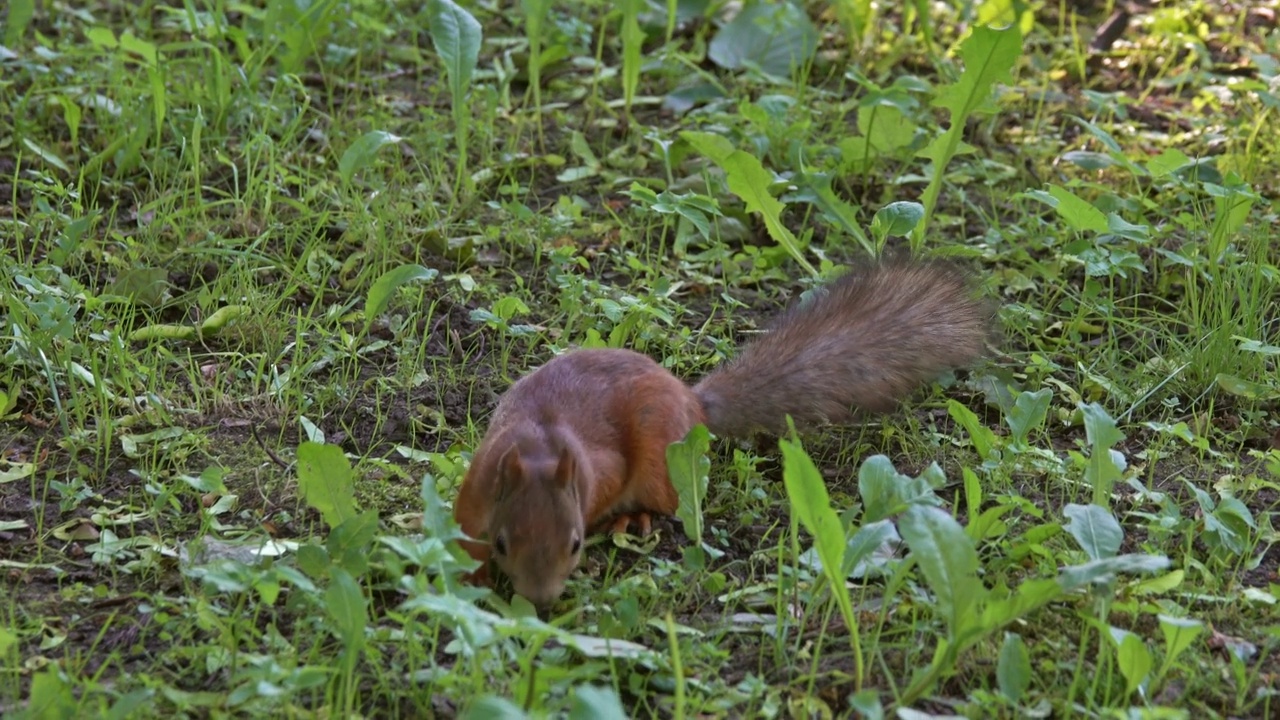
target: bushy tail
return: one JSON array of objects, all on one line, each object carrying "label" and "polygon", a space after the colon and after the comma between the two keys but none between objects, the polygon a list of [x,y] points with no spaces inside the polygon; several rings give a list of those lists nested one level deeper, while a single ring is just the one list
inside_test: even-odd
[{"label": "bushy tail", "polygon": [[745,437],[757,432],[783,433],[787,414],[799,425],[848,420],[853,409],[875,412],[888,410],[916,388],[948,370],[964,366],[981,357],[992,335],[994,306],[977,298],[966,273],[947,263],[898,260],[855,270],[835,281],[807,303],[793,305],[773,322],[771,331],[746,346],[737,358],[719,367],[694,387],[705,411],[709,429],[721,436]]}]

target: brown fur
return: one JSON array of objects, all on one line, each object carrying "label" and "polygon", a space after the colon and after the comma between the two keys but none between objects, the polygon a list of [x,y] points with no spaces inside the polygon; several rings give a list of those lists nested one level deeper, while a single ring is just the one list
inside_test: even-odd
[{"label": "brown fur", "polygon": [[994,308],[976,299],[967,276],[950,264],[895,261],[850,272],[829,285],[807,303],[797,303],[773,321],[771,331],[746,347],[738,358],[718,368],[694,387],[706,414],[709,429],[720,435],[744,437],[757,432],[782,433],[788,414],[800,425],[842,421],[851,417],[851,408],[878,413],[889,409],[915,389],[949,369],[963,367],[982,355],[991,331]]},{"label": "brown fur", "polygon": [[583,533],[634,524],[647,533],[650,513],[674,515],[679,499],[667,475],[666,449],[700,422],[719,435],[745,436],[758,431],[780,431],[788,414],[799,424],[847,419],[851,409],[881,411],[946,369],[964,366],[981,355],[990,333],[992,308],[973,297],[966,275],[943,263],[894,262],[849,273],[829,286],[821,295],[780,315],[769,333],[747,346],[741,356],[690,388],[648,357],[628,350],[579,350],[559,356],[513,385],[501,400],[459,492],[453,511],[464,533],[480,541],[463,543],[467,551],[483,564],[472,580],[487,583],[489,557],[511,578],[516,591],[539,605],[555,600],[579,559]]}]

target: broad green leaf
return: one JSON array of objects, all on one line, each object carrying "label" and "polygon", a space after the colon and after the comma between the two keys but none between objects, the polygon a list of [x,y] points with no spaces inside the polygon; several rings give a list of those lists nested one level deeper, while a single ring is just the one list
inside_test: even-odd
[{"label": "broad green leaf", "polygon": [[384,131],[371,131],[364,134],[349,146],[340,159],[338,168],[340,177],[344,183],[350,182],[355,174],[366,167],[373,161],[379,150],[386,146],[400,142],[403,138]]},{"label": "broad green leaf", "polygon": [[581,685],[576,688],[572,705],[569,715],[570,720],[626,720],[629,716],[624,709],[617,694],[610,686]]},{"label": "broad green leaf", "polygon": [[1015,443],[1025,447],[1030,433],[1042,425],[1047,415],[1053,395],[1051,388],[1046,387],[1034,392],[1025,391],[1018,394],[1013,405],[1006,416],[1006,421],[1010,428]]},{"label": "broad green leaf", "polygon": [[892,522],[888,520],[864,524],[848,541],[844,553],[842,573],[844,577],[865,577],[867,568],[858,566],[878,549],[888,543],[899,539],[896,529]]},{"label": "broad green leaf", "polygon": [[888,204],[875,213],[871,227],[872,234],[879,242],[891,236],[902,237],[909,235],[922,220],[924,216],[924,207],[917,202],[900,201]]},{"label": "broad green leaf", "polygon": [[1089,231],[1100,233],[1108,232],[1108,224],[1106,215],[1094,206],[1066,189],[1057,185],[1051,185],[1048,192],[1057,202],[1053,207],[1059,216],[1073,229],[1080,232]]},{"label": "broad green leaf", "polygon": [[333,568],[330,575],[330,584],[325,593],[325,607],[329,616],[334,622],[337,633],[348,649],[358,648],[363,644],[365,629],[369,622],[368,602],[361,588],[350,574],[341,568]]},{"label": "broad green leaf", "polygon": [[1059,575],[1059,580],[1064,590],[1071,591],[1093,583],[1110,582],[1119,574],[1153,573],[1167,569],[1170,565],[1169,559],[1163,556],[1130,554],[1125,554],[1064,568]]},{"label": "broad green leaf", "polygon": [[163,301],[165,292],[169,286],[167,269],[156,267],[131,267],[122,271],[107,288],[106,294],[129,298],[134,302],[147,307],[155,307]]},{"label": "broad green leaf", "polygon": [[1108,154],[1090,151],[1073,151],[1062,154],[1062,160],[1073,164],[1085,170],[1092,171],[1104,170],[1117,164],[1115,160]]},{"label": "broad green leaf", "polygon": [[327,577],[331,561],[329,554],[323,546],[309,542],[300,546],[296,555],[299,569],[311,578],[316,579]]},{"label": "broad green leaf", "polygon": [[691,131],[685,131],[680,133],[681,138],[690,144],[695,151],[705,156],[713,162],[721,166],[736,150],[731,141],[721,135],[709,132]]},{"label": "broad green leaf", "polygon": [[229,323],[251,314],[252,310],[249,306],[241,305],[228,305],[220,308],[203,320],[200,324],[197,331],[199,336],[203,338],[212,337],[226,328]]},{"label": "broad green leaf", "polygon": [[1210,245],[1209,254],[1211,262],[1220,262],[1229,239],[1242,228],[1248,217],[1256,198],[1254,194],[1246,189],[1238,186],[1225,187],[1205,182],[1203,186],[1207,193],[1213,196],[1214,212],[1214,221],[1210,233]]},{"label": "broad green leaf", "polygon": [[[815,547],[825,568],[832,572],[842,567],[842,561],[845,545],[844,534],[838,515],[831,506],[829,496],[822,475],[806,452],[797,443],[784,439],[780,443],[784,468],[784,481],[792,509],[802,525],[814,539]],[[837,584],[844,586],[843,578],[839,578]]]},{"label": "broad green leaf", "polygon": [[1117,664],[1126,681],[1126,693],[1131,694],[1138,688],[1149,675],[1153,665],[1152,657],[1141,637],[1132,633],[1125,633],[1117,649]]},{"label": "broad green leaf", "polygon": [[22,463],[5,462],[0,465],[4,469],[0,469],[0,484],[16,481],[34,475],[36,468],[36,464],[32,462]]},{"label": "broad green leaf", "polygon": [[120,48],[143,58],[148,66],[155,66],[158,61],[157,49],[155,45],[149,42],[136,37],[132,32],[126,30],[122,34],[119,39]]},{"label": "broad green leaf", "polygon": [[1013,633],[1007,633],[1002,644],[997,665],[997,681],[1001,694],[1014,703],[1018,703],[1030,685],[1032,672],[1029,655],[1026,645],[1020,635]]},{"label": "broad green leaf", "polygon": [[[859,130],[864,136],[870,150],[883,154],[909,145],[914,139],[918,125],[912,118],[908,117],[898,105],[885,99],[878,102],[860,105],[857,120]],[[841,142],[842,156],[845,147]],[[852,159],[844,156],[845,161]]]},{"label": "broad green leaf", "polygon": [[9,0],[9,6],[5,22],[4,45],[13,49],[18,47],[24,33],[34,16],[35,0]]},{"label": "broad green leaf", "polygon": [[1090,453],[1085,472],[1085,479],[1093,487],[1093,503],[1107,508],[1111,492],[1127,464],[1123,454],[1112,449],[1114,445],[1124,440],[1126,436],[1117,429],[1114,421],[1102,407],[1095,403],[1078,405],[1083,417]]},{"label": "broad green leaf", "polygon": [[[873,255],[876,249],[859,226],[858,219],[858,209],[835,193],[831,186],[833,178],[831,173],[803,172],[791,176],[796,189],[784,196],[784,202],[808,202],[817,207],[827,221],[834,225],[855,239],[865,251]],[[715,214],[719,214],[718,207]]]},{"label": "broad green leaf", "polygon": [[710,445],[710,433],[704,425],[698,424],[693,427],[682,440],[671,444],[665,449],[670,479],[678,494],[679,502],[676,513],[682,522],[686,536],[697,545],[701,545],[703,529],[702,503],[707,490],[710,461],[707,455]]},{"label": "broad green leaf", "polygon": [[776,77],[788,78],[812,61],[818,45],[818,31],[803,8],[785,0],[781,2],[760,2],[746,3],[738,14],[718,30],[707,48],[707,58],[724,69],[735,70],[750,66]]},{"label": "broad green leaf", "polygon": [[463,720],[526,720],[529,716],[514,703],[502,698],[487,696],[477,700],[469,706],[467,710],[462,716]]},{"label": "broad green leaf", "polygon": [[477,64],[482,40],[482,26],[471,14],[451,0],[428,0],[427,7],[430,34],[436,51],[444,62],[445,70],[449,83],[451,96],[455,104],[460,103],[469,87]]},{"label": "broad green leaf", "polygon": [[643,660],[652,659],[654,654],[652,650],[639,643],[608,637],[603,637],[575,634],[559,636],[560,642],[589,658],[611,658],[619,660]]},{"label": "broad green leaf", "polygon": [[1269,399],[1280,397],[1280,388],[1248,381],[1231,374],[1220,373],[1215,376],[1215,384],[1229,394],[1253,400]]},{"label": "broad green leaf", "polygon": [[1115,556],[1119,551],[1123,538],[1123,532],[1119,523],[1108,510],[1097,505],[1067,504],[1062,513],[1070,520],[1063,528],[1074,537],[1081,547],[1092,560],[1098,560]]},{"label": "broad green leaf", "polygon": [[368,291],[365,307],[365,320],[367,325],[385,310],[397,290],[404,285],[411,282],[424,282],[434,280],[439,272],[433,268],[427,268],[418,264],[404,264],[386,272],[375,281]]},{"label": "broad green leaf", "polygon": [[966,619],[987,593],[977,574],[979,568],[978,557],[972,541],[957,521],[949,514],[938,508],[911,504],[898,521],[899,532],[911,550],[911,554],[919,566],[926,583],[937,599],[939,614],[947,624],[949,639],[957,639],[965,628]]},{"label": "broad green leaf", "polygon": [[102,27],[92,27],[84,31],[85,36],[94,46],[102,48],[113,49],[118,48],[118,42],[113,31],[108,28]]},{"label": "broad green leaf", "polygon": [[1160,676],[1163,676],[1176,660],[1204,630],[1204,624],[1197,620],[1189,618],[1179,618],[1161,614],[1158,618],[1165,642],[1165,651],[1161,666]]},{"label": "broad green leaf", "polygon": [[859,470],[858,487],[864,510],[863,522],[867,523],[876,522],[898,512],[907,505],[916,504],[936,505],[941,503],[933,490],[945,483],[945,476],[934,466],[915,478],[899,473],[888,458],[883,455],[875,455],[865,460]]},{"label": "broad green leaf", "polygon": [[337,566],[346,570],[355,576],[363,576],[368,570],[369,549],[377,533],[378,525],[378,514],[376,510],[370,510],[362,513],[357,513],[332,529],[325,545],[327,551]]},{"label": "broad green leaf", "polygon": [[1148,162],[1146,168],[1153,178],[1158,178],[1175,173],[1193,162],[1191,158],[1181,151],[1175,148],[1166,148],[1162,153]]},{"label": "broad green leaf", "polygon": [[55,666],[50,666],[45,670],[35,673],[32,677],[25,708],[25,717],[51,720],[60,719],[70,720],[82,715],[77,712],[79,705],[73,685],[63,679],[62,672]]},{"label": "broad green leaf", "polygon": [[1010,596],[990,600],[983,609],[979,626],[988,632],[992,632],[1048,605],[1064,596],[1064,590],[1056,579],[1036,579],[1023,582]]},{"label": "broad green leaf", "polygon": [[1115,422],[1101,405],[1094,403],[1080,405],[1080,409],[1083,415],[1087,440],[1090,447],[1099,448],[1109,448],[1125,439],[1125,435],[1117,429]]},{"label": "broad green leaf", "polygon": [[199,492],[225,494],[228,490],[223,480],[231,471],[227,468],[214,465],[207,468],[198,476],[183,475],[179,476],[184,482]]},{"label": "broad green leaf", "polygon": [[463,536],[460,530],[437,490],[435,478],[428,474],[423,477],[421,485],[420,496],[423,502],[422,529],[427,536],[446,540]]},{"label": "broad green leaf", "polygon": [[333,445],[323,445],[311,442],[303,442],[297,450],[297,459],[299,490],[304,501],[319,512],[330,527],[337,527],[346,520],[356,515],[354,496],[354,474],[341,448]]},{"label": "broad green leaf", "polygon": [[647,0],[621,0],[621,29],[620,33],[623,45],[622,79],[625,107],[629,113],[638,87],[643,58],[642,49],[645,35],[639,24],[639,16]]}]

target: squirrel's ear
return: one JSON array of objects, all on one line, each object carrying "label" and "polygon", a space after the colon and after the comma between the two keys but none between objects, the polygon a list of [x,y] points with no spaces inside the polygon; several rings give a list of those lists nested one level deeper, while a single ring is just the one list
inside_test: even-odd
[{"label": "squirrel's ear", "polygon": [[576,462],[576,458],[568,446],[561,448],[555,475],[557,483],[560,487],[577,487],[573,481],[577,471]]},{"label": "squirrel's ear", "polygon": [[521,456],[517,447],[512,447],[501,457],[498,467],[498,495],[500,499],[506,496],[519,482],[524,472]]}]

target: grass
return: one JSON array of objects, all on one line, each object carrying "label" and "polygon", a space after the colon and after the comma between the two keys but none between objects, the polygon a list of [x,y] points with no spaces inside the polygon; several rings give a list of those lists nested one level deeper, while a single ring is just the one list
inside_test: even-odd
[{"label": "grass", "polygon": [[[1091,49],[1110,4],[1035,5],[1015,16],[998,2],[754,9],[737,21],[720,3],[11,2],[0,49],[0,713],[7,717],[870,717],[910,709],[988,718],[1050,713],[1054,717],[1274,717],[1280,618],[1273,527],[1280,478],[1275,2],[1163,4],[1135,11],[1118,41]],[[725,357],[781,305],[839,267],[892,248],[961,258],[1000,302],[1003,336],[996,357],[859,426],[823,428],[775,445],[714,442],[699,524],[665,519],[651,538],[593,538],[565,598],[542,618],[517,597],[462,586],[448,506],[500,392],[557,352],[573,346],[624,346],[693,379]],[[776,32],[760,36],[750,14],[768,13]],[[698,483],[697,446],[679,482]]]}]

